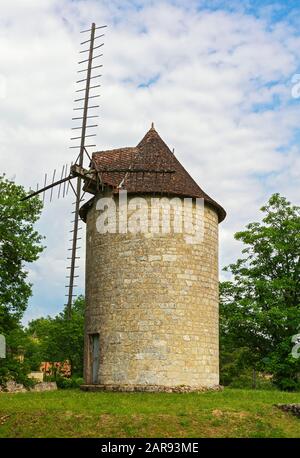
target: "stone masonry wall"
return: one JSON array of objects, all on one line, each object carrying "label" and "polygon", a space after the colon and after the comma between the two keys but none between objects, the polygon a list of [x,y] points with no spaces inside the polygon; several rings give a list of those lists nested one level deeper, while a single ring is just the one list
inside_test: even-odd
[{"label": "stone masonry wall", "polygon": [[[204,205],[204,241],[197,244],[187,244],[182,234],[99,234],[96,229],[96,220],[99,214],[94,204],[87,217],[86,280],[85,371],[85,384],[91,384],[91,359],[88,334],[99,333],[100,349],[99,385],[132,385],[136,386],[153,385],[172,387],[183,385],[194,387],[215,387],[219,382],[218,307],[218,216],[212,207]],[[150,196],[146,197],[150,204]]]}]

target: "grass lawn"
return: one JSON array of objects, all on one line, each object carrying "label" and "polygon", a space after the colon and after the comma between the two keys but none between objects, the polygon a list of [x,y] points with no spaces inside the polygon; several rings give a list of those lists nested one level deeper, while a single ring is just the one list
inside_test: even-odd
[{"label": "grass lawn", "polygon": [[162,437],[166,438],[179,437],[300,437],[300,419],[274,408],[273,403],[293,403],[300,402],[300,393],[288,393],[276,391],[259,391],[226,389],[222,392],[193,393],[183,394],[151,393],[93,393],[83,392],[79,390],[59,390],[54,392],[32,393],[0,393],[0,437]]}]

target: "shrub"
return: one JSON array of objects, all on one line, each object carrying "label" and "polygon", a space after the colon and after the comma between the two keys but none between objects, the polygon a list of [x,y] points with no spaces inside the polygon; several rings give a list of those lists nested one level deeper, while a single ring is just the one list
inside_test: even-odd
[{"label": "shrub", "polygon": [[64,389],[79,388],[83,383],[83,378],[74,376],[70,378],[66,378],[61,376],[62,375],[57,374],[56,376],[50,376],[46,377],[46,381],[53,381],[57,383],[58,388]]},{"label": "shrub", "polygon": [[[253,375],[251,370],[246,372],[235,378],[227,385],[231,388],[242,389],[253,389]],[[260,373],[257,373],[256,378],[255,385],[255,389],[262,390],[276,390],[276,386],[272,382],[272,380],[264,377],[264,374]]]},{"label": "shrub", "polygon": [[33,387],[36,382],[28,377],[29,369],[26,363],[21,363],[17,360],[9,356],[8,358],[0,362],[0,385],[5,386],[7,382],[12,380],[18,383],[23,384],[26,388]]}]

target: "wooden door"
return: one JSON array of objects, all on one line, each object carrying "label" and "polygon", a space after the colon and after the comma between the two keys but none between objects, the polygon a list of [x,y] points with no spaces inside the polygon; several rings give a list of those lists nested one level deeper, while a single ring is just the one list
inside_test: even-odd
[{"label": "wooden door", "polygon": [[99,334],[92,334],[91,337],[91,379],[93,384],[98,384],[99,363],[99,350],[100,352],[99,343]]}]

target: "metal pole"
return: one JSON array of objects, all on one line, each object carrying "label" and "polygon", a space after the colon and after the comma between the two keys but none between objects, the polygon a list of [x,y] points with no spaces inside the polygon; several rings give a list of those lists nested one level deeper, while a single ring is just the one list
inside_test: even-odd
[{"label": "metal pole", "polygon": [[[77,178],[76,195],[75,207],[74,220],[73,232],[72,249],[71,260],[70,273],[70,279],[68,293],[67,312],[67,316],[69,320],[71,317],[71,312],[73,299],[74,279],[75,265],[76,261],[77,239],[78,231],[79,215],[79,211],[81,199],[81,183],[82,181],[80,177]],[[95,34],[95,23],[93,23],[91,28],[91,32],[89,54],[87,74],[86,83],[82,127],[81,144],[80,143],[79,164],[82,168],[84,154],[86,129],[90,86],[91,75],[93,58],[93,54]]]}]

